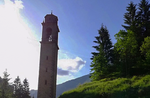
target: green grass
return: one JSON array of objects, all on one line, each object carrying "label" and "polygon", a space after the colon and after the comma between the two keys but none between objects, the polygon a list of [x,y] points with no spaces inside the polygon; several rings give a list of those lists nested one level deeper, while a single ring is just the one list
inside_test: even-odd
[{"label": "green grass", "polygon": [[131,78],[120,78],[112,80],[108,78],[100,80],[101,81],[96,81],[88,83],[86,83],[82,85],[80,85],[76,88],[75,89],[64,92],[59,98],[150,98],[150,75],[146,75],[144,76],[135,76]]}]

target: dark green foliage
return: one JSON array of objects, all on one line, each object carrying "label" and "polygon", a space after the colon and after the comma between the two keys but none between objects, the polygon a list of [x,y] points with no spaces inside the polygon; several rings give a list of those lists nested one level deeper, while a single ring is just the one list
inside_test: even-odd
[{"label": "dark green foliage", "polygon": [[114,65],[117,65],[120,70],[121,76],[128,76],[139,75],[148,73],[149,68],[146,72],[145,64],[148,60],[146,56],[145,57],[146,53],[148,56],[148,51],[141,53],[140,47],[141,47],[144,40],[147,36],[150,36],[150,5],[147,0],[141,0],[141,1],[138,5],[138,6],[132,2],[128,5],[127,9],[126,9],[127,11],[124,16],[124,20],[126,25],[121,25],[127,30],[125,31],[121,30],[120,32],[115,35],[117,42],[115,45],[114,50],[114,56],[115,54],[114,61]]},{"label": "dark green foliage", "polygon": [[149,56],[150,54],[148,50],[142,53],[140,52],[143,51],[139,48],[142,46],[144,39],[148,36],[150,36],[150,5],[148,1],[146,0],[140,0],[142,1],[138,4],[134,4],[133,2],[130,2],[126,9],[127,12],[124,15],[124,21],[125,25],[121,25],[126,29],[124,30],[120,30],[115,36],[117,43],[115,43],[114,47],[113,47],[111,42],[109,36],[107,28],[102,25],[101,29],[99,31],[99,36],[96,36],[96,41],[93,42],[97,44],[97,45],[92,47],[96,49],[96,52],[92,52],[93,55],[91,59],[93,60],[91,64],[92,69],[91,70],[91,79],[94,80],[99,80],[106,77],[113,77],[111,76],[120,77],[130,77],[134,75],[136,75],[147,74],[150,69],[147,67],[149,62]]},{"label": "dark green foliage", "polygon": [[109,65],[110,67],[113,61],[112,58],[113,53],[112,55],[112,43],[109,37],[109,34],[107,28],[102,25],[98,33],[100,35],[95,37],[96,39],[97,40],[93,42],[97,44],[98,45],[92,47],[95,48],[97,52],[92,52],[93,55],[92,60],[93,60],[91,64],[92,69],[91,70],[91,79],[94,80],[99,80],[105,77],[109,74]]},{"label": "dark green foliage", "polygon": [[21,84],[21,81],[18,75],[14,82],[14,97],[17,98],[32,98],[28,95],[30,94],[29,91],[29,84],[27,80],[28,79],[24,79],[23,84]]},{"label": "dark green foliage", "polygon": [[124,23],[128,25],[127,26],[123,25],[122,26],[127,30],[129,30],[134,29],[134,28],[136,24],[136,9],[137,11],[136,6],[133,2],[130,2],[130,3],[126,9],[127,11],[124,16]]},{"label": "dark green foliage", "polygon": [[21,81],[18,75],[17,78],[15,80],[13,86],[14,84],[14,97],[17,98],[22,98],[23,96],[22,92],[23,94],[23,87],[21,83]]},{"label": "dark green foliage", "polygon": [[[133,2],[130,3],[126,10],[127,10],[127,11],[124,16],[125,23],[124,21],[124,23],[128,26],[123,25],[123,26],[126,30],[130,30],[134,32],[135,34],[136,39],[138,43],[138,49],[140,49],[141,44],[142,46],[142,42],[143,42],[145,37],[150,36],[150,5],[147,0],[141,0],[137,7],[135,6],[137,5],[133,4]],[[137,55],[140,56],[142,55]]]},{"label": "dark green foliage", "polygon": [[16,78],[13,85],[11,84],[10,84],[9,80],[10,80],[9,75],[6,70],[4,73],[4,74],[3,78],[0,78],[0,98],[32,98],[28,95],[30,94],[29,91],[29,84],[27,79],[24,79],[23,83],[22,85],[19,77],[19,76]]},{"label": "dark green foliage", "polygon": [[23,98],[30,98],[29,94],[30,94],[29,88],[29,84],[27,79],[25,78],[23,82]]},{"label": "dark green foliage", "polygon": [[96,56],[94,58],[91,64],[91,68],[92,67],[91,71],[93,71],[91,74],[91,78],[93,81],[102,79],[102,78],[106,77],[106,76],[108,73],[108,62],[106,58],[104,56],[104,51],[103,53],[102,49],[100,49],[100,53]]},{"label": "dark green foliage", "polygon": [[137,49],[138,45],[135,37],[135,33],[131,31],[128,30],[127,32],[122,30],[120,32],[115,35],[115,36],[117,40],[117,42],[114,47],[115,47],[116,51],[118,55],[117,55],[118,57],[115,63],[119,64],[122,75],[123,76],[131,76],[137,74],[137,73],[133,71],[136,70],[137,66],[138,66],[139,62],[136,62],[141,58],[137,57],[136,53],[137,55],[138,53],[138,47]]},{"label": "dark green foliage", "polygon": [[[140,46],[141,52],[142,53],[144,54],[147,53],[150,49],[150,37],[146,37],[144,40],[144,41],[141,47]],[[147,55],[145,55],[145,56],[146,56]]]},{"label": "dark green foliage", "polygon": [[141,47],[140,46],[141,53],[145,56],[145,60],[143,61],[144,71],[148,73],[150,73],[150,37],[146,37],[144,40],[144,41]]},{"label": "dark green foliage", "polygon": [[13,92],[11,91],[13,91],[10,85],[9,84],[9,79],[10,81],[9,74],[8,75],[7,70],[3,73],[4,75],[2,79],[2,82],[0,86],[0,98],[11,98],[13,94]]},{"label": "dark green foliage", "polygon": [[150,36],[150,5],[148,1],[146,0],[141,0],[141,2],[137,5],[139,6],[138,9],[139,11],[137,13],[138,23],[140,28],[141,34],[142,38],[143,36],[143,41],[145,37]]},{"label": "dark green foliage", "polygon": [[98,33],[99,35],[95,37],[96,39],[96,41],[92,41],[98,45],[92,47],[95,48],[97,52],[92,52],[93,56],[92,59],[100,53],[100,49],[102,49],[102,50],[105,54],[105,56],[108,62],[112,62],[112,49],[113,45],[112,47],[112,42],[111,42],[109,33],[105,25],[105,27],[104,27],[103,23],[101,27],[99,31],[98,29]]}]

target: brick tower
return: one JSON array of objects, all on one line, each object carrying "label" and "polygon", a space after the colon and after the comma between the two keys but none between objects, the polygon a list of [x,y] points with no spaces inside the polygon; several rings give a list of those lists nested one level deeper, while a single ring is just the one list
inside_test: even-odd
[{"label": "brick tower", "polygon": [[56,84],[57,68],[57,63],[58,47],[58,35],[59,29],[57,23],[58,19],[57,16],[56,16],[51,13],[52,14],[47,14],[45,17],[45,19],[42,24],[43,27],[42,32],[42,41],[40,42],[41,44],[40,61],[39,73],[38,90],[38,97],[36,98],[55,98],[56,96]]}]

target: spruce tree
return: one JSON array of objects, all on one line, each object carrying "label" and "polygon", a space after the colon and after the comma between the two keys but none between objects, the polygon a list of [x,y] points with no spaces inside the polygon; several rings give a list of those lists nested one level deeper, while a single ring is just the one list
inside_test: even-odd
[{"label": "spruce tree", "polygon": [[[136,73],[137,71],[139,75],[140,74],[141,74],[145,73],[144,69],[144,65],[143,67],[142,64],[143,60],[145,60],[145,55],[147,55],[143,53],[141,54],[140,48],[144,40],[147,36],[150,36],[150,5],[147,0],[141,0],[139,4],[138,3],[138,7],[137,9],[137,5],[132,2],[128,5],[126,11],[127,9],[127,11],[124,16],[124,21],[125,25],[121,25],[125,28],[127,34],[128,32],[128,30],[133,32],[134,34],[133,36],[128,38],[128,39],[132,39],[136,40],[137,44],[137,45],[136,49],[133,49],[137,52],[134,54],[134,58],[133,56],[130,56],[132,60],[133,61],[129,62],[130,66],[135,66],[134,67],[134,71],[133,69],[131,70],[132,74],[132,75]],[[125,54],[128,55],[130,54]],[[124,37],[125,39],[125,36]],[[133,62],[133,65],[132,64]],[[131,73],[130,74],[131,76]]]},{"label": "spruce tree", "polygon": [[31,98],[29,94],[30,94],[29,88],[29,84],[27,79],[25,78],[23,82],[23,98]]},{"label": "spruce tree", "polygon": [[1,89],[1,93],[0,96],[1,94],[0,98],[12,98],[13,92],[13,91],[9,83],[10,79],[10,77],[9,79],[10,73],[9,75],[7,71],[8,70],[4,71],[3,75],[4,73],[4,75],[2,79]]},{"label": "spruce tree", "polygon": [[148,36],[150,36],[150,5],[148,1],[146,0],[141,0],[139,4],[138,5],[138,10],[137,14],[138,20],[140,31],[140,36],[142,37],[142,41],[144,41],[144,37],[145,38]]},{"label": "spruce tree", "polygon": [[17,98],[23,98],[23,87],[21,83],[21,81],[18,75],[17,77],[14,81],[14,97]]},{"label": "spruce tree", "polygon": [[105,25],[105,27],[104,27],[103,23],[101,27],[99,31],[98,29],[98,33],[100,35],[95,37],[96,39],[96,41],[92,41],[98,45],[92,47],[96,49],[96,52],[92,52],[93,55],[91,59],[92,59],[100,53],[100,49],[101,47],[105,54],[106,59],[107,57],[108,62],[112,63],[113,59],[112,61],[112,47],[113,47],[110,37],[109,33]]},{"label": "spruce tree", "polygon": [[109,34],[107,28],[102,25],[99,31],[98,32],[99,36],[94,37],[96,38],[96,41],[93,42],[97,44],[98,45],[92,47],[96,49],[96,52],[92,52],[93,56],[92,55],[92,60],[93,60],[91,64],[91,79],[93,80],[97,80],[101,79],[105,77],[109,74],[109,68],[113,61],[112,56],[113,55],[112,51],[113,45],[112,47],[112,42],[111,42]]},{"label": "spruce tree", "polygon": [[127,11],[124,15],[124,23],[127,25],[121,25],[127,30],[135,30],[136,22],[136,12],[137,8],[136,10],[136,4],[135,4],[132,2],[130,2],[127,7],[126,10]]}]

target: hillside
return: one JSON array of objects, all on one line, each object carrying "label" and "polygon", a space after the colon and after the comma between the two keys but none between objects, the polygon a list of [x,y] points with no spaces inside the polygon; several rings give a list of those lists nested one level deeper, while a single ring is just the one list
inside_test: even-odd
[{"label": "hillside", "polygon": [[97,81],[83,84],[72,90],[64,92],[59,98],[150,98],[150,75],[147,75],[143,76],[135,76],[131,78],[120,78],[112,80],[108,78],[106,79],[102,79],[101,81]]},{"label": "hillside", "polygon": [[[91,81],[90,80],[89,75],[86,75],[75,79],[70,80],[61,84],[58,84],[56,87],[56,98],[62,94],[64,92],[68,90],[74,89],[75,88],[80,84],[86,83]],[[30,92],[30,96],[33,97],[34,95],[34,98],[37,98],[37,90],[31,90]]]},{"label": "hillside", "polygon": [[56,96],[56,98],[61,95],[64,91],[70,90],[75,88],[80,84],[82,84],[86,82],[90,82],[90,80],[89,75],[85,75],[85,76],[80,77],[66,82],[61,84],[57,85]]}]

